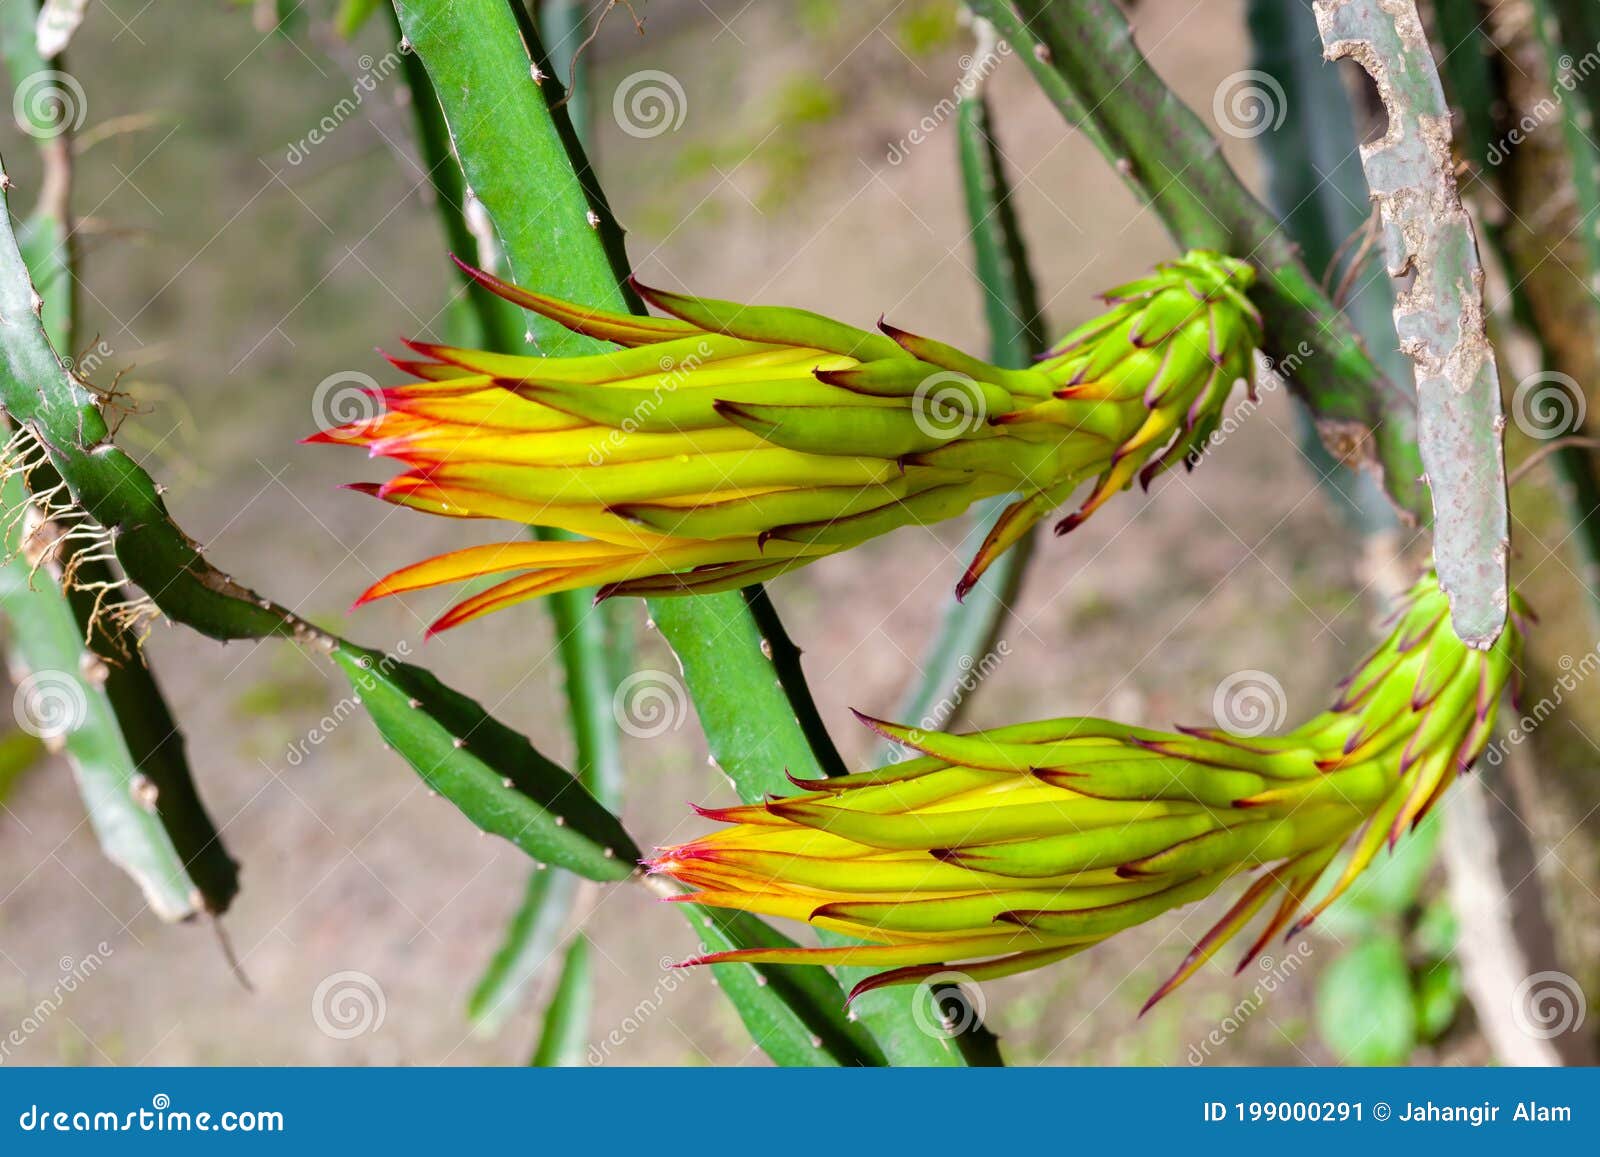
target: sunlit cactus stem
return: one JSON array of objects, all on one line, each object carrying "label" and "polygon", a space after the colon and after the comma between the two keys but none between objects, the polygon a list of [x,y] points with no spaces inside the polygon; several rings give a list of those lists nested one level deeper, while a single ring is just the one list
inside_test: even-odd
[{"label": "sunlit cactus stem", "polygon": [[387,482],[355,487],[396,504],[458,517],[490,517],[564,529],[580,541],[500,543],[458,551],[403,568],[368,589],[362,600],[498,574],[509,577],[456,605],[433,626],[438,631],[524,599],[578,587],[599,587],[602,596],[712,593],[761,582],[899,527],[948,519],[985,497],[1017,495],[960,581],[964,593],[998,555],[1088,482],[1088,497],[1057,526],[1070,531],[1137,477],[1144,483],[1205,443],[1235,382],[1247,378],[1261,323],[1246,294],[1254,276],[1249,266],[1216,254],[1195,252],[1107,295],[1110,309],[1070,334],[1033,368],[1005,369],[884,323],[872,333],[802,310],[740,305],[635,286],[665,317],[638,317],[585,308],[517,288],[481,271],[468,270],[481,285],[574,331],[624,348],[572,359],[511,356],[412,341],[418,359],[394,361],[420,381],[378,392],[382,413],[312,436],[311,441],[362,445],[407,467]]},{"label": "sunlit cactus stem", "polygon": [[[1488,742],[1502,689],[1516,677],[1526,610],[1516,602],[1512,626],[1489,652],[1468,648],[1452,632],[1447,601],[1431,571],[1405,596],[1388,636],[1346,681],[1332,707],[1281,737],[1244,737],[1211,727],[1162,732],[1088,718],[1058,719],[966,735],[922,731],[863,717],[869,726],[919,754],[911,761],[828,781],[799,783],[804,793],[762,804],[701,812],[726,826],[691,842],[661,850],[649,868],[692,886],[694,902],[801,920],[870,942],[842,947],[715,953],[690,964],[733,960],[878,966],[884,969],[856,986],[852,997],[880,986],[919,982],[953,969],[977,980],[1004,976],[1065,958],[1170,910],[1205,899],[1242,873],[1254,873],[1248,885],[1144,1007],[1167,995],[1275,902],[1239,962],[1242,970],[1275,935],[1301,933],[1376,857],[1428,814],[1458,774],[1470,767]],[[1323,879],[1336,854],[1352,838],[1350,857],[1331,883]]]}]

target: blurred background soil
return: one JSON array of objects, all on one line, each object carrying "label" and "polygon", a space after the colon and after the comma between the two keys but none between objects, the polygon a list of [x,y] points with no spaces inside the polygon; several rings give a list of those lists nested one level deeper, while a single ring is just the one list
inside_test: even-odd
[{"label": "blurred background soil", "polygon": [[[558,757],[568,752],[546,615],[531,603],[422,645],[421,629],[449,598],[440,592],[344,614],[372,578],[423,555],[517,533],[394,511],[337,485],[376,475],[360,454],[306,445],[316,384],[340,370],[397,380],[372,347],[442,334],[453,281],[437,222],[418,185],[398,78],[391,78],[296,165],[289,152],[351,89],[350,74],[393,47],[380,20],[351,47],[333,42],[322,3],[299,43],[258,31],[237,4],[95,4],[70,60],[89,97],[87,132],[118,117],[147,119],[94,145],[78,161],[88,324],[112,352],[97,380],[116,372],[139,406],[122,439],[168,487],[174,515],[225,571],[374,647],[400,644]],[[157,627],[148,651],[187,735],[190,759],[244,880],[224,924],[252,990],[240,986],[207,925],[164,926],[143,909],[137,889],[97,852],[64,763],[50,761],[11,787],[0,821],[0,1028],[22,1020],[71,962],[107,943],[106,963],[6,1059],[15,1064],[519,1063],[536,1029],[525,1011],[492,1040],[470,1034],[462,1005],[519,899],[529,862],[429,794],[358,713],[298,759],[290,755],[345,692],[333,671],[281,643],[217,645],[182,629]],[[944,2],[747,4],[646,5],[643,37],[618,13],[593,47],[594,155],[644,281],[711,295],[814,308],[869,326],[878,316],[980,352],[986,346],[948,122],[892,164],[889,149],[955,88],[970,41]],[[1000,665],[970,703],[976,725],[1091,712],[1149,725],[1208,721],[1216,685],[1236,670],[1265,670],[1284,685],[1290,719],[1308,716],[1372,637],[1353,539],[1297,446],[1296,415],[1281,389],[1198,469],[1120,498],[1073,536],[1041,545]],[[1217,964],[1141,1020],[1137,1008],[1218,912],[1212,904],[1131,932],[1075,960],[983,989],[988,1018],[1014,1064],[1184,1064],[1257,983]],[[826,719],[852,763],[875,747],[846,711],[893,712],[963,563],[961,526],[906,530],[773,584]],[[1064,331],[1094,310],[1093,294],[1172,254],[1163,231],[1010,59],[991,80],[997,122],[1053,331]],[[608,1064],[764,1064],[708,975],[663,971],[695,948],[686,923],[639,888],[589,893],[581,924],[594,941],[598,992],[594,1038],[631,1024]],[[1139,40],[1162,74],[1207,118],[1218,81],[1249,64],[1237,0],[1146,0],[1136,11]],[[691,717],[656,740],[627,740],[627,825],[647,845],[699,831],[683,803],[730,803]],[[1307,964],[1205,1050],[1208,1064],[1326,1063],[1308,1011],[1325,939],[1312,941]],[[640,68],[672,73],[688,98],[682,127],[647,140],[624,134],[611,115],[612,92]],[[342,969],[369,973],[385,993],[382,1027],[348,1041],[325,1036],[310,1013],[318,982]],[[7,124],[2,139],[25,205],[35,186],[29,143]],[[676,670],[638,608],[639,666]],[[1223,138],[1235,165],[1258,181],[1251,143]],[[1482,1054],[1469,1031],[1454,1046],[1462,1058]]]}]

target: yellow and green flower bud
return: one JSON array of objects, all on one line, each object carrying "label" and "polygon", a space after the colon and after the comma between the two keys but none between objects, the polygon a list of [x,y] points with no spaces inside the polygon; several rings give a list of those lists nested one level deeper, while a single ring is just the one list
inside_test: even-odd
[{"label": "yellow and green flower bud", "polygon": [[[1302,932],[1379,854],[1418,822],[1486,747],[1503,687],[1516,678],[1526,609],[1514,598],[1510,627],[1488,652],[1467,647],[1452,633],[1446,597],[1430,572],[1405,596],[1389,635],[1346,682],[1333,707],[1281,737],[1241,737],[1216,728],[1161,732],[1087,718],[1060,719],[965,735],[926,732],[862,718],[919,757],[874,771],[803,784],[804,794],[702,814],[728,825],[689,843],[661,850],[648,867],[693,887],[692,902],[802,920],[866,942],[838,947],[725,951],[689,963],[735,961],[882,966],[851,994],[958,970],[975,979],[1002,977],[1061,959],[1170,910],[1204,899],[1242,873],[1252,873],[1243,891],[1145,1007],[1173,990],[1276,900],[1242,959],[1241,970],[1275,934]],[[1350,858],[1313,903],[1312,891],[1352,836]]]},{"label": "yellow and green flower bud", "polygon": [[622,349],[578,358],[518,356],[412,342],[417,359],[394,362],[419,381],[377,392],[382,413],[314,435],[309,441],[361,445],[406,467],[388,482],[355,486],[390,502],[437,514],[502,519],[569,531],[578,541],[516,541],[455,551],[400,570],[371,587],[361,600],[497,575],[509,576],[457,605],[433,626],[439,631],[518,601],[575,587],[599,587],[603,596],[708,593],[756,583],[907,524],[940,522],[993,495],[1017,496],[959,583],[963,594],[993,559],[1091,479],[1090,494],[1057,530],[1075,527],[1138,475],[1143,482],[1205,443],[1235,382],[1250,377],[1252,351],[1260,339],[1260,316],[1245,294],[1254,279],[1249,265],[1217,254],[1195,252],[1107,295],[1110,310],[1073,332],[1033,368],[1001,369],[939,342],[883,325],[874,334],[801,310],[740,305],[636,287],[667,318],[614,315],[535,294],[469,269],[481,284],[521,306]]}]

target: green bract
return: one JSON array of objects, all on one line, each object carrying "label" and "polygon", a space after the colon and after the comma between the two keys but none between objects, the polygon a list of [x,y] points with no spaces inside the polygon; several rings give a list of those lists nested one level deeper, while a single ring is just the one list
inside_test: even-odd
[{"label": "green bract", "polygon": [[1033,368],[1004,370],[939,342],[884,325],[871,333],[805,311],[734,304],[637,287],[667,318],[629,316],[575,306],[470,270],[481,285],[572,330],[624,348],[582,357],[540,358],[410,342],[420,359],[395,361],[420,381],[377,393],[381,412],[313,436],[312,441],[361,445],[408,468],[383,484],[356,487],[392,502],[450,516],[498,518],[570,531],[579,541],[510,542],[461,550],[402,569],[369,588],[364,599],[493,575],[512,575],[459,604],[433,626],[437,631],[530,597],[591,585],[605,596],[709,593],[750,585],[904,525],[941,521],[988,497],[1017,495],[959,583],[963,594],[995,557],[1091,479],[1091,491],[1057,531],[1075,527],[1138,475],[1144,483],[1206,441],[1235,382],[1249,376],[1261,321],[1245,294],[1254,277],[1249,266],[1218,254],[1195,252],[1107,295],[1110,309],[1073,332]]},{"label": "green bract", "polygon": [[[1062,959],[1155,916],[1208,896],[1241,872],[1257,872],[1238,900],[1199,941],[1151,1003],[1185,980],[1276,897],[1277,906],[1243,957],[1247,964],[1276,932],[1300,932],[1374,860],[1424,816],[1487,744],[1502,689],[1516,675],[1525,607],[1513,600],[1513,625],[1488,652],[1466,647],[1451,630],[1447,600],[1431,571],[1407,595],[1388,637],[1347,681],[1333,707],[1281,737],[1244,737],[1217,728],[1160,732],[1089,718],[1058,719],[961,736],[866,721],[920,759],[804,786],[805,794],[703,813],[730,826],[660,853],[651,866],[697,888],[693,902],[803,920],[872,943],[841,947],[721,952],[697,960],[869,965],[886,969],[856,986],[855,994],[890,984],[919,982],[954,968],[974,979],[1000,977]],[[1315,904],[1310,894],[1342,845],[1357,835],[1347,866]]]}]

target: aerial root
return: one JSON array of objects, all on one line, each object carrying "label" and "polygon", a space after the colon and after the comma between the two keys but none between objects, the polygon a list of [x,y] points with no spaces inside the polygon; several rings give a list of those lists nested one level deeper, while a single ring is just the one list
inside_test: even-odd
[{"label": "aerial root", "polygon": [[[9,562],[18,553],[29,562],[30,582],[41,568],[66,591],[93,592],[94,600],[85,627],[85,646],[93,646],[97,634],[111,642],[122,657],[129,657],[144,644],[160,611],[147,595],[134,592],[125,579],[115,576],[116,555],[113,529],[101,525],[75,501],[66,482],[51,472],[48,451],[31,427],[20,424],[0,448],[0,481],[18,478],[29,492],[27,500],[0,515],[0,535],[16,544],[14,552],[0,561]],[[111,577],[86,579],[81,574],[86,566],[106,566]],[[34,482],[46,482],[42,489],[34,489]]]}]

